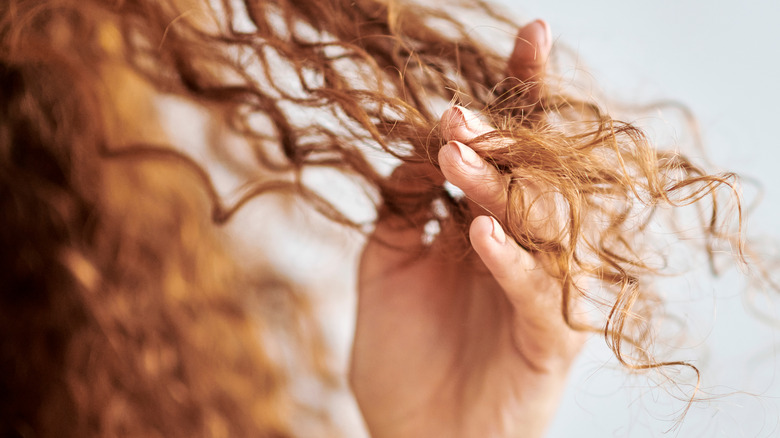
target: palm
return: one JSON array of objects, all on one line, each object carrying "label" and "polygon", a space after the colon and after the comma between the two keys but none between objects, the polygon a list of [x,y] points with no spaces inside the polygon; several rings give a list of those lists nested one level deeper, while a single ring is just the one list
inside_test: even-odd
[{"label": "palm", "polygon": [[[513,240],[505,238],[499,222],[484,215],[506,216],[506,178],[463,143],[494,128],[470,117],[464,109],[452,108],[441,118],[442,135],[450,141],[439,153],[439,163],[445,178],[465,192],[474,217],[469,233],[473,251],[463,259],[433,249],[421,257],[410,261],[410,254],[418,253],[423,231],[411,228],[401,230],[389,225],[393,218],[382,218],[366,247],[360,265],[358,317],[352,355],[351,384],[367,424],[374,437],[455,436],[541,436],[559,398],[567,370],[583,341],[582,335],[571,330],[561,316],[561,284],[546,273],[542,261],[523,250]],[[535,22],[520,30],[518,41],[509,63],[509,73],[524,80],[540,79],[550,46],[549,30],[543,22]],[[400,184],[408,184],[403,166],[395,174]],[[394,248],[379,242],[393,242]]]},{"label": "palm", "polygon": [[[365,250],[361,267],[360,296],[352,369],[353,382],[358,398],[368,397],[381,413],[386,425],[374,425],[377,430],[389,430],[398,424],[432,422],[437,426],[430,433],[442,434],[446,426],[454,429],[441,436],[456,436],[457,431],[466,436],[478,436],[492,427],[500,427],[506,416],[518,417],[514,424],[523,424],[522,417],[531,414],[527,409],[511,412],[522,401],[517,398],[532,385],[539,385],[548,373],[557,386],[564,370],[554,369],[558,364],[547,357],[573,356],[579,344],[563,326],[552,325],[559,332],[551,333],[546,323],[535,327],[536,316],[519,314],[508,301],[506,294],[475,254],[455,264],[432,255],[408,264],[402,253],[377,243],[370,243]],[[553,283],[540,284],[540,276],[530,276],[527,288],[550,288]],[[553,352],[547,344],[551,336],[562,338]],[[371,382],[371,387],[361,394],[362,388],[355,382]]]}]

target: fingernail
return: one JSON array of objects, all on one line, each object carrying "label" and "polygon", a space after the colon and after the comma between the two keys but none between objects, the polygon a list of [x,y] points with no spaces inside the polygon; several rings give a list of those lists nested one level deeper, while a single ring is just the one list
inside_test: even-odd
[{"label": "fingernail", "polygon": [[535,48],[534,59],[538,59],[539,56],[545,56],[550,51],[552,40],[550,28],[546,21],[538,19],[521,28],[518,33],[518,39],[535,43]]},{"label": "fingernail", "polygon": [[540,32],[539,47],[542,52],[549,52],[552,42],[551,31],[548,23],[542,19],[538,19],[534,21],[534,25],[538,27]]},{"label": "fingernail", "polygon": [[492,231],[491,235],[494,240],[500,244],[504,244],[506,241],[506,236],[501,226],[495,217],[491,217],[492,225]]},{"label": "fingernail", "polygon": [[457,113],[458,120],[457,121],[460,125],[466,127],[467,131],[468,130],[475,135],[480,135],[482,130],[482,124],[480,120],[476,114],[462,106],[456,105],[453,107],[458,110]]},{"label": "fingernail", "polygon": [[482,159],[476,154],[476,152],[467,146],[459,142],[455,141],[450,141],[449,144],[456,147],[455,148],[460,156],[460,160],[466,165],[475,168],[481,168],[483,163]]}]

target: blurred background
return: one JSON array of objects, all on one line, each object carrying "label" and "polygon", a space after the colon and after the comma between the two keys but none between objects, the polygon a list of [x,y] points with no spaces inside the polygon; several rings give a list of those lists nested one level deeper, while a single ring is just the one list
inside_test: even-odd
[{"label": "blurred background", "polygon": [[[561,81],[576,85],[614,113],[659,101],[673,101],[677,107],[629,112],[628,121],[642,124],[660,147],[678,149],[714,170],[736,171],[744,178],[747,203],[763,198],[749,213],[747,233],[757,243],[779,248],[780,231],[780,141],[776,106],[780,99],[780,2],[761,0],[730,2],[657,0],[652,2],[608,0],[494,0],[502,3],[508,13],[522,23],[541,17],[550,22]],[[667,369],[671,382],[654,373],[633,375],[620,367],[600,336],[593,336],[574,368],[562,406],[548,436],[586,438],[675,436],[684,437],[780,437],[780,333],[778,329],[780,294],[755,288],[746,293],[752,273],[730,267],[717,279],[710,278],[705,261],[674,252],[672,260],[686,276],[659,282],[659,290],[667,301],[670,315],[661,326],[657,346],[672,358],[691,362],[701,370],[702,382],[697,395],[704,399],[691,405],[683,422],[677,422],[687,407],[696,377],[686,369]],[[311,295],[335,353],[334,367],[346,370],[354,322],[356,264],[363,241],[357,233],[349,233],[297,205],[280,202],[269,207],[273,213],[261,218],[246,208],[231,223],[242,242],[265,242],[275,268],[296,279]],[[358,412],[345,386],[335,395],[303,382],[297,390],[305,398],[327,402],[338,424],[353,437],[365,437]],[[312,185],[325,184],[335,203],[369,217],[370,206],[352,183],[334,174],[313,174]],[[474,32],[495,35],[495,43],[508,54],[513,41],[513,33],[474,22]],[[244,248],[244,260],[264,259],[269,253],[250,244]],[[698,124],[702,149],[697,148],[694,121]]]},{"label": "blurred background", "polygon": [[[607,0],[501,0],[509,11],[524,22],[543,17],[551,26],[556,49],[575,54],[560,64],[563,80],[594,82],[594,93],[611,98],[611,110],[621,103],[635,105],[670,99],[689,107],[699,125],[706,156],[714,168],[736,171],[746,180],[745,196],[748,201],[764,196],[749,216],[747,234],[760,244],[780,240],[780,137],[774,132],[779,123],[780,81],[780,3],[767,0],[732,2],[655,0],[651,2]],[[756,290],[746,294],[747,280],[738,269],[727,270],[718,280],[707,279],[706,270],[692,266],[690,274],[669,283],[665,295],[681,323],[674,327],[684,336],[674,357],[692,361],[702,372],[701,396],[709,399],[692,405],[682,424],[675,423],[687,403],[674,398],[691,390],[642,376],[632,377],[619,368],[600,337],[592,338],[573,372],[565,398],[549,437],[649,437],[662,435],[686,437],[780,437],[780,386],[777,324],[763,322],[754,307],[780,321],[775,305],[780,302]],[[703,155],[691,147],[692,133],[679,111],[672,110],[645,114],[664,142],[691,155]],[[690,381],[689,372],[679,376]]]}]

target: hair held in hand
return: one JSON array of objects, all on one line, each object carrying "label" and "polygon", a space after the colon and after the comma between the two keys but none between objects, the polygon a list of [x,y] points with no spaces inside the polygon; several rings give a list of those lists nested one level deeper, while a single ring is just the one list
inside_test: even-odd
[{"label": "hair held in hand", "polygon": [[[647,282],[664,265],[641,237],[658,215],[686,206],[698,206],[703,253],[727,246],[741,248],[740,232],[727,229],[728,219],[742,226],[734,174],[710,175],[678,153],[658,151],[637,127],[612,119],[594,103],[569,96],[548,85],[531,94],[536,84],[507,76],[507,58],[480,39],[460,17],[477,14],[507,29],[514,25],[481,0],[453,6],[450,12],[400,0],[280,0],[200,2],[196,0],[7,0],[0,5],[0,112],[0,170],[4,224],[3,358],[24,357],[25,365],[3,369],[3,423],[25,424],[37,431],[70,430],[75,434],[202,435],[290,436],[283,372],[265,349],[264,331],[253,328],[249,307],[258,289],[236,279],[233,261],[221,245],[218,226],[252,198],[270,193],[292,194],[304,199],[330,219],[360,230],[366,229],[303,182],[302,173],[311,168],[334,168],[365,184],[381,212],[402,218],[398,226],[421,227],[431,220],[461,232],[459,238],[434,240],[436,250],[464,252],[470,215],[464,203],[439,184],[436,155],[445,142],[439,128],[440,112],[452,102],[465,106],[498,128],[469,143],[505,175],[509,195],[506,217],[497,218],[518,243],[544,260],[563,286],[562,313],[574,328],[602,331],[619,359],[634,369],[665,365],[648,353],[645,321],[654,299]],[[205,167],[172,145],[154,119],[153,98],[173,98],[203,109],[236,136],[255,160],[243,175],[254,175],[230,204],[219,196]],[[403,166],[424,166],[432,178],[398,183],[371,158],[390,154]],[[572,309],[587,300],[605,309],[604,321],[578,321]],[[598,296],[576,286],[589,277],[603,292]],[[26,399],[8,400],[14,388],[28,390]],[[208,382],[216,379],[227,384],[215,389]],[[286,305],[300,311],[303,305],[293,300]],[[67,428],[56,421],[72,418]]]}]

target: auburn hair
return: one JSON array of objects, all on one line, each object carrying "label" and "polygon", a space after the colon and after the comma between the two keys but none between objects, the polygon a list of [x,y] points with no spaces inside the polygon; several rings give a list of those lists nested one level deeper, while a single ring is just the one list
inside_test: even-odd
[{"label": "auburn hair", "polygon": [[[728,227],[729,219],[742,226],[735,174],[710,174],[677,152],[656,150],[639,127],[612,118],[595,103],[547,85],[541,93],[529,93],[534,83],[507,76],[507,57],[480,39],[458,16],[474,13],[507,28],[515,25],[486,2],[473,0],[445,10],[403,0],[7,0],[0,6],[0,206],[3,212],[0,311],[0,423],[3,435],[292,436],[294,415],[302,408],[290,397],[285,368],[270,350],[278,330],[263,322],[261,307],[274,306],[286,315],[281,329],[296,335],[296,348],[322,378],[321,341],[301,335],[307,303],[272,269],[252,276],[238,268],[218,228],[249,200],[271,192],[300,197],[333,221],[370,235],[371,224],[356,221],[303,181],[305,169],[323,167],[339,170],[365,185],[379,212],[404,218],[397,226],[420,227],[431,221],[460,230],[460,238],[423,243],[410,258],[436,247],[456,254],[470,251],[466,235],[471,216],[464,202],[438,183],[439,115],[451,102],[467,106],[499,129],[474,139],[470,145],[491,141],[493,148],[474,148],[509,177],[507,215],[498,219],[521,246],[552,261],[550,270],[563,287],[562,314],[574,329],[601,331],[620,361],[636,369],[681,363],[659,361],[649,352],[648,319],[657,301],[648,282],[664,265],[647,256],[659,253],[641,238],[658,214],[687,205],[700,206],[702,252],[711,256],[726,244],[741,249],[740,231]],[[237,137],[254,161],[241,167],[246,184],[230,204],[220,197],[205,166],[171,142],[158,119],[161,97],[198,107]],[[398,185],[372,156],[392,156],[397,164],[428,166],[431,180]],[[553,231],[537,236],[524,225],[540,203],[554,205],[563,222]],[[577,301],[589,301],[606,309],[603,321],[582,321],[570,311]],[[591,277],[601,294],[577,287],[574,278]],[[528,181],[547,189],[532,200],[523,187]],[[737,206],[730,216],[723,204]]]}]

